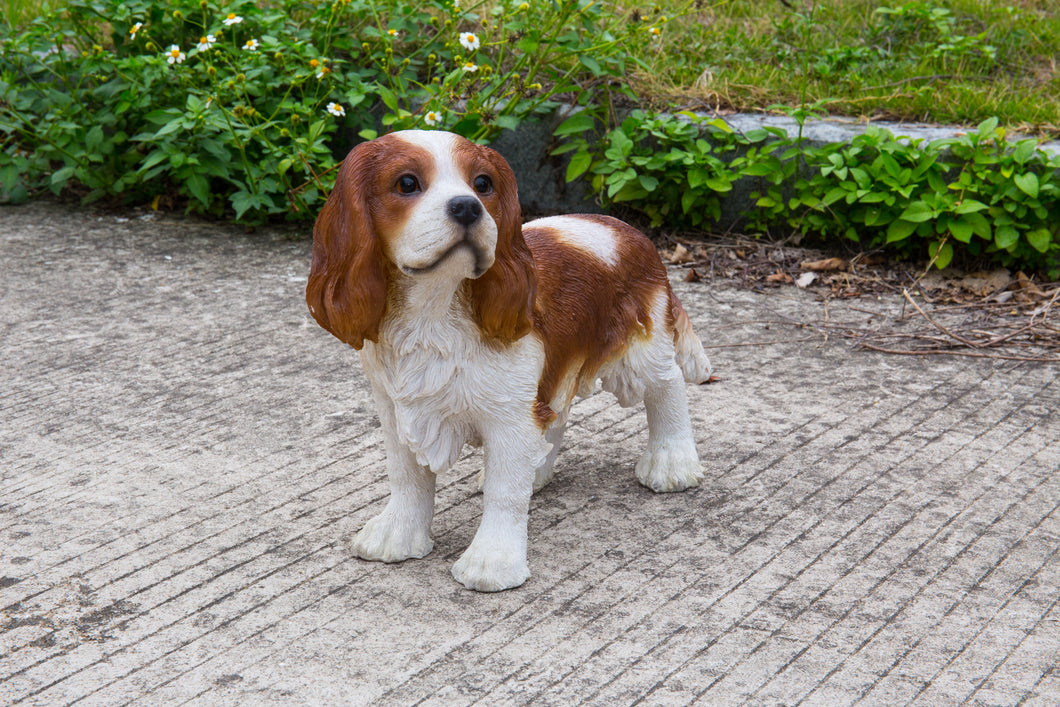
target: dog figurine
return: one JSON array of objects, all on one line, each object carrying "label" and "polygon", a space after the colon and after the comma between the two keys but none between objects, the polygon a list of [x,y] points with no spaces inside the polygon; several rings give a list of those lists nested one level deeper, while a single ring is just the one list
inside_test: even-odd
[{"label": "dog figurine", "polygon": [[465,444],[484,446],[483,515],[473,541],[451,569],[455,579],[472,590],[495,591],[516,587],[528,580],[527,527],[530,495],[550,481],[572,399],[591,393],[597,380],[626,407],[644,401],[649,431],[648,447],[635,466],[636,479],[658,493],[695,487],[703,477],[689,419],[685,383],[706,381],[711,367],[652,243],[636,229],[614,218],[598,215],[555,216],[522,224],[514,173],[498,152],[442,131],[401,131],[358,145],[344,160],[331,193],[316,221],[306,300],[313,318],[327,331],[357,349],[374,394],[384,435],[390,495],[386,508],[359,531],[351,549],[361,558],[392,563],[429,554],[437,475],[457,461]]}]

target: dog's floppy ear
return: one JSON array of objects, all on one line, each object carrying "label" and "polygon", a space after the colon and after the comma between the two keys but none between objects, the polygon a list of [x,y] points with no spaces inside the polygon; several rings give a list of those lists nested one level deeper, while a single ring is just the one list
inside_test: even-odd
[{"label": "dog's floppy ear", "polygon": [[522,235],[520,208],[515,175],[503,157],[493,149],[475,145],[493,166],[498,177],[494,186],[498,199],[496,208],[490,210],[498,229],[495,261],[492,267],[470,284],[473,312],[477,323],[486,337],[504,343],[510,343],[529,333],[532,327],[532,317],[537,284],[536,271],[532,255]]},{"label": "dog's floppy ear", "polygon": [[376,341],[386,306],[387,278],[384,255],[368,209],[368,175],[374,174],[375,146],[370,141],[357,146],[344,160],[331,193],[315,222],[311,269],[306,290],[306,301],[313,316],[323,328],[358,350],[362,348],[365,340]]}]

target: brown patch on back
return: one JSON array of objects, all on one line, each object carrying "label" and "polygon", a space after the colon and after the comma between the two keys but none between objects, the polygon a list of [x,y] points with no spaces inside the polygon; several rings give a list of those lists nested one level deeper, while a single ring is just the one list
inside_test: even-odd
[{"label": "brown patch on back", "polygon": [[537,265],[538,287],[534,313],[534,327],[542,339],[545,350],[545,366],[539,383],[534,412],[538,425],[545,428],[557,417],[550,404],[565,379],[573,374],[576,388],[594,377],[602,365],[622,355],[633,338],[650,336],[652,303],[661,290],[669,291],[669,280],[654,245],[636,229],[614,218],[595,215],[578,215],[582,219],[605,226],[614,234],[619,261],[614,267],[574,246],[563,243],[556,228],[524,227],[523,235]]}]

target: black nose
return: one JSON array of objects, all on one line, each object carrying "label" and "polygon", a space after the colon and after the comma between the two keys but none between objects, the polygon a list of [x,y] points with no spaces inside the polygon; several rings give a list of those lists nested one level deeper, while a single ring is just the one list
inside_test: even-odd
[{"label": "black nose", "polygon": [[466,227],[470,226],[476,222],[482,215],[482,205],[475,197],[469,196],[453,197],[447,204],[448,214],[457,222]]}]

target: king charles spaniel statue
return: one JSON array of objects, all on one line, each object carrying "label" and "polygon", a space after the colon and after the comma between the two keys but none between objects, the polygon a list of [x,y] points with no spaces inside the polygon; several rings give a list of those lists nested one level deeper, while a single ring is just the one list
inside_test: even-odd
[{"label": "king charles spaniel statue", "polygon": [[316,223],[306,298],[311,314],[324,329],[358,350],[375,396],[385,444],[390,497],[383,511],[365,524],[353,540],[352,551],[363,559],[391,562],[423,557],[431,551],[436,475],[456,463],[465,444],[484,446],[483,517],[470,545],[451,569],[456,580],[472,590],[497,591],[519,586],[527,580],[527,522],[531,494],[549,482],[573,398],[591,393],[597,380],[626,407],[644,401],[650,440],[634,471],[639,482],[659,493],[698,485],[702,472],[688,413],[685,384],[706,381],[711,367],[652,243],[634,228],[616,219],[598,215],[555,216],[522,224],[515,175],[498,152],[441,131],[402,131],[359,145],[347,156]]}]

